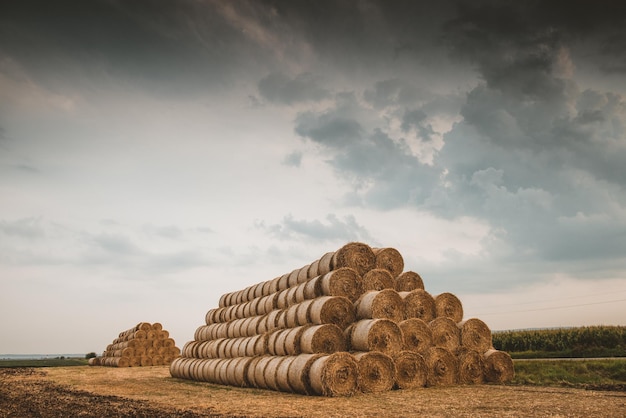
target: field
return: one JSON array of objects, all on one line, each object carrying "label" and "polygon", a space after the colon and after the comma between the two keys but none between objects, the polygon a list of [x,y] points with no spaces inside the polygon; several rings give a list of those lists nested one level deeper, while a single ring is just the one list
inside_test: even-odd
[{"label": "field", "polygon": [[488,385],[439,387],[394,391],[343,398],[312,397],[262,390],[229,387],[171,378],[168,366],[132,368],[118,368],[75,366],[44,368],[0,368],[0,416],[36,416],[47,417],[82,416],[218,417],[235,416],[244,417],[342,417],[420,416],[439,417],[452,416],[456,417],[611,416],[619,417],[626,416],[626,392],[617,390],[589,390],[572,388],[520,385]]}]

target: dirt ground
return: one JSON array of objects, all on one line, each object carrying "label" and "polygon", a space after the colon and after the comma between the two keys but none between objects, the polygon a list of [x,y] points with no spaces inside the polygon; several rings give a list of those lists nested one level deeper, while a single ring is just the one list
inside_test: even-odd
[{"label": "dirt ground", "polygon": [[171,378],[168,367],[116,368],[83,366],[42,369],[22,368],[0,370],[0,417],[173,417],[389,417],[520,417],[626,417],[626,392],[522,386],[491,385],[438,387],[391,391],[379,394],[365,394],[344,398],[311,397],[256,389],[236,388]]}]

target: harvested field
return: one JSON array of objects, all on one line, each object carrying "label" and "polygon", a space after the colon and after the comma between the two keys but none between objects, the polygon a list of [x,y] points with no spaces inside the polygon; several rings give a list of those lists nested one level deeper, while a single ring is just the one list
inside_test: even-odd
[{"label": "harvested field", "polygon": [[396,390],[373,394],[358,393],[354,396],[333,398],[301,395],[267,390],[238,388],[172,378],[166,366],[131,368],[112,368],[79,366],[44,369],[0,369],[0,416],[30,416],[53,417],[80,416],[87,417],[106,416],[195,417],[280,417],[293,416],[316,417],[340,416],[355,417],[406,416],[453,417],[534,417],[557,416],[579,417],[588,416],[626,416],[626,392],[502,385],[459,385],[440,387]]}]

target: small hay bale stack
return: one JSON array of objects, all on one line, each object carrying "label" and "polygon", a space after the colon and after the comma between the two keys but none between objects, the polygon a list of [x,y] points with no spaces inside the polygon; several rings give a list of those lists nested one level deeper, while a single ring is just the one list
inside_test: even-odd
[{"label": "small hay bale stack", "polygon": [[357,319],[388,319],[397,323],[404,319],[404,304],[400,295],[394,289],[385,289],[378,291],[369,291],[363,294],[355,303]]},{"label": "small hay bale stack", "polygon": [[446,349],[441,347],[432,347],[424,353],[424,359],[425,359],[428,371],[427,378],[427,386],[431,387],[436,386],[444,386],[456,384],[458,381],[458,360],[455,355]]},{"label": "small hay bale stack", "polygon": [[514,376],[514,368],[512,358],[508,353],[493,349],[491,349],[484,353],[484,376],[486,381],[492,383],[506,383],[511,381]]},{"label": "small hay bale stack", "polygon": [[402,256],[398,250],[394,248],[389,247],[387,248],[372,248],[375,255],[375,263],[374,268],[379,269],[384,269],[390,272],[392,277],[396,277],[401,274],[404,268],[404,260]]},{"label": "small hay bale stack", "polygon": [[328,355],[324,355],[318,358],[310,365],[309,374],[310,387],[315,395],[332,396],[350,396],[356,393],[358,389],[358,367],[356,361],[349,353],[343,352],[338,352]]},{"label": "small hay bale stack", "polygon": [[424,289],[424,285],[423,281],[421,277],[418,273],[411,271],[406,271],[396,276],[395,281],[395,287],[396,291],[401,292],[410,292],[417,289]]},{"label": "small hay bale stack", "polygon": [[161,323],[150,324],[149,322],[140,322],[135,326],[119,333],[118,337],[112,341],[114,343],[108,345],[101,359],[90,362],[90,365],[100,365],[112,367],[130,367],[168,365],[177,357],[180,355],[180,349],[177,348],[173,339],[169,338],[169,333],[163,328]]},{"label": "small hay bale stack", "polygon": [[389,356],[377,351],[371,351],[369,352],[360,352],[352,353],[357,362],[358,370],[358,385],[360,390],[365,393],[378,393],[388,391],[392,389],[395,383],[395,377],[396,369],[393,359]]},{"label": "small hay bale stack", "polygon": [[396,378],[395,383],[395,387],[399,389],[406,389],[426,386],[428,370],[424,357],[420,354],[410,351],[401,351],[393,356],[396,370],[395,374]]},{"label": "small hay bale stack", "polygon": [[404,303],[405,319],[414,318],[422,319],[424,322],[428,323],[436,317],[436,312],[435,299],[426,291],[422,289],[416,289],[409,292],[398,292]]}]

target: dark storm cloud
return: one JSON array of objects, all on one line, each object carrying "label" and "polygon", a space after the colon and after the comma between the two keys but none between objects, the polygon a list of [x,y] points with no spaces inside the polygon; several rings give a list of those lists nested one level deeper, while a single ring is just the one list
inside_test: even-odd
[{"label": "dark storm cloud", "polygon": [[291,104],[301,102],[314,102],[330,97],[330,92],[326,89],[320,86],[318,80],[312,74],[306,73],[299,74],[293,78],[281,73],[272,73],[260,80],[258,87],[260,93],[263,98],[271,102],[286,104]]}]

